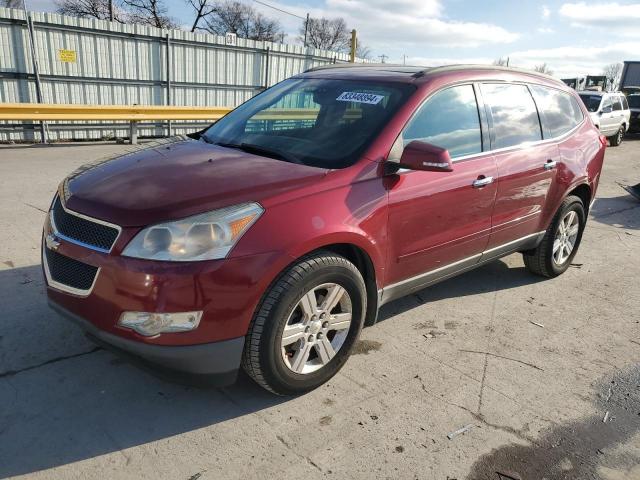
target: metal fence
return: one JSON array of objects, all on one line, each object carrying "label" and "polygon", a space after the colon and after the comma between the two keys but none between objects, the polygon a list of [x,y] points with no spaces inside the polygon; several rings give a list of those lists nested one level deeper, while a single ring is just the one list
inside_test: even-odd
[{"label": "metal fence", "polygon": [[[39,68],[43,103],[111,105],[163,105],[235,107],[270,85],[310,68],[324,64],[348,61],[348,54],[307,48],[301,46],[258,41],[174,30],[165,30],[139,25],[126,25],[100,20],[75,18],[51,13],[31,13],[34,30],[35,55]],[[0,8],[0,103],[37,103],[35,78],[30,48],[27,18],[23,10]],[[47,124],[49,138],[54,140],[109,138],[128,135],[128,123],[82,122],[56,122]],[[31,122],[1,122],[0,127],[0,141],[17,140],[34,140],[39,138],[37,127]],[[155,136],[192,131],[197,125],[186,123],[154,122],[140,125],[140,136]]]}]

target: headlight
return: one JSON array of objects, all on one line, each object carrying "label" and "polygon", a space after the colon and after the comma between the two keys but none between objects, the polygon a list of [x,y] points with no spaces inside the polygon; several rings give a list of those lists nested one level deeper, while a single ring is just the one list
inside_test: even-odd
[{"label": "headlight", "polygon": [[181,220],[154,225],[139,232],[123,251],[123,256],[148,259],[172,261],[192,261],[220,259],[225,257],[241,237],[263,212],[262,207],[256,203],[247,203],[209,212],[186,218]]}]

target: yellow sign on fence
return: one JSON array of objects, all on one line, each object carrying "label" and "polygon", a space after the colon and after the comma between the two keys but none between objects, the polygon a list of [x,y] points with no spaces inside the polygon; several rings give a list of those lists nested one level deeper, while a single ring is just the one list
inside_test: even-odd
[{"label": "yellow sign on fence", "polygon": [[73,63],[77,63],[76,62],[77,55],[75,50],[69,50],[62,49],[58,50],[58,57],[61,62]]}]

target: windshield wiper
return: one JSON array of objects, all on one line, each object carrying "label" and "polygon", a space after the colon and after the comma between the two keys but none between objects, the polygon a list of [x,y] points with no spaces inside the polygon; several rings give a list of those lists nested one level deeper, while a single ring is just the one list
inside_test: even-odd
[{"label": "windshield wiper", "polygon": [[227,148],[232,148],[241,150],[247,152],[265,156],[297,164],[303,164],[298,158],[287,153],[265,147],[258,145],[246,143],[237,144],[221,142],[216,142],[215,145],[221,146]]}]

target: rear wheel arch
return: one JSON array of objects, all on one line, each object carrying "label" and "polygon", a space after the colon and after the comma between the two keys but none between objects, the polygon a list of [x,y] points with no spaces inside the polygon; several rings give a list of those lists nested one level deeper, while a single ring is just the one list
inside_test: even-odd
[{"label": "rear wheel arch", "polygon": [[568,192],[565,198],[571,196],[577,196],[582,201],[585,211],[588,211],[592,198],[592,190],[590,186],[586,183],[582,183],[574,188]]}]

